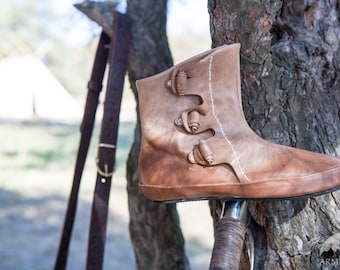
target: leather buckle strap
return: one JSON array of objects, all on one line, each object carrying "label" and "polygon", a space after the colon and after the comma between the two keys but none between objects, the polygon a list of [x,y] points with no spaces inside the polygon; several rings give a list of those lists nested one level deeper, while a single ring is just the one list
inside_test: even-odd
[{"label": "leather buckle strap", "polygon": [[103,79],[108,58],[109,50],[107,46],[110,42],[110,37],[103,31],[102,31],[96,52],[90,80],[88,84],[88,89],[85,108],[80,128],[81,136],[78,149],[77,158],[75,166],[72,187],[69,198],[61,237],[54,268],[56,270],[62,270],[66,268],[68,254],[70,243],[76,212],[80,185],[87,154],[92,134],[97,108],[99,93],[102,87],[101,83]]},{"label": "leather buckle strap", "polygon": [[98,153],[96,161],[97,169],[97,178],[92,205],[86,267],[87,270],[101,270],[103,266],[103,258],[105,247],[106,232],[108,213],[108,205],[110,192],[111,180],[113,174],[115,163],[116,145],[118,136],[119,116],[125,75],[128,65],[128,59],[130,36],[130,18],[126,15],[113,11],[113,31],[110,48],[110,66],[108,75],[107,88],[104,102],[104,106],[99,143],[98,148]]},{"label": "leather buckle strap", "polygon": [[[109,166],[106,162],[104,165],[104,172],[100,167],[100,159],[97,157],[96,156],[95,163],[96,161],[97,173],[101,176],[106,177],[110,177],[112,176],[114,172],[114,167],[110,172],[108,168]],[[99,143],[98,146],[100,148],[116,149],[116,145],[112,144],[104,143]]]},{"label": "leather buckle strap", "polygon": [[83,119],[81,125],[81,138],[79,146],[72,188],[68,203],[64,226],[54,269],[59,270],[65,269],[66,265],[69,246],[75,215],[81,177],[85,163],[94,124],[99,94],[102,88],[102,82],[107,62],[109,52],[108,48],[110,48],[110,65],[106,95],[104,106],[104,114],[102,122],[101,138],[98,147],[98,157],[96,161],[98,173],[92,207],[90,226],[86,269],[98,270],[102,269],[106,232],[109,194],[115,159],[115,153],[119,120],[119,114],[125,74],[127,69],[130,37],[130,19],[127,15],[121,14],[113,10],[113,29],[111,38],[102,31],[93,67],[90,81],[88,83],[88,90],[87,97]]}]

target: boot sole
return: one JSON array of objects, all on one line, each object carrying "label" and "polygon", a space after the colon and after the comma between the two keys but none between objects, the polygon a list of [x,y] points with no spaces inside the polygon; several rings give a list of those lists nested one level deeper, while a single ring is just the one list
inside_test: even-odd
[{"label": "boot sole", "polygon": [[187,198],[180,199],[166,200],[152,200],[153,202],[167,204],[177,203],[188,202],[202,201],[209,200],[214,200],[235,201],[242,201],[246,200],[257,201],[263,201],[268,202],[272,201],[289,200],[305,199],[319,196],[324,195],[328,193],[334,192],[340,189],[340,185],[336,187],[331,189],[316,193],[303,195],[304,196],[279,197],[269,198],[256,198],[246,197],[224,196],[213,196],[209,197]]}]

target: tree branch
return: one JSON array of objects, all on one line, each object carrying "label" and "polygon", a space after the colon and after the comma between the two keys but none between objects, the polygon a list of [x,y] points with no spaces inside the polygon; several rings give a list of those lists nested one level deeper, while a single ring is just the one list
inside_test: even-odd
[{"label": "tree branch", "polygon": [[85,2],[83,2],[78,4],[74,4],[75,7],[86,15],[89,19],[94,21],[102,27],[105,33],[109,35],[111,38],[112,34],[113,10],[114,9],[116,5],[110,2],[83,1]]}]

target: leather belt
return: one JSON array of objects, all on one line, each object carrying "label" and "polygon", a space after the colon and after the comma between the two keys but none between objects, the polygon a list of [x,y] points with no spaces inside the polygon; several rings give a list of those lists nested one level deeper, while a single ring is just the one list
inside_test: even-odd
[{"label": "leather belt", "polygon": [[81,135],[74,174],[72,187],[68,203],[64,225],[54,269],[57,270],[65,269],[66,265],[71,235],[75,217],[80,183],[92,134],[98,102],[99,94],[101,92],[103,79],[108,57],[109,57],[109,70],[102,122],[96,161],[97,169],[96,183],[95,188],[92,206],[87,255],[86,269],[102,269],[105,245],[109,197],[111,184],[115,163],[116,146],[118,134],[119,116],[125,75],[128,67],[128,56],[131,32],[130,31],[131,27],[130,18],[126,15],[113,10],[113,27],[111,41],[108,35],[102,32],[97,49],[91,76],[88,86],[88,90],[84,114],[81,126]]}]

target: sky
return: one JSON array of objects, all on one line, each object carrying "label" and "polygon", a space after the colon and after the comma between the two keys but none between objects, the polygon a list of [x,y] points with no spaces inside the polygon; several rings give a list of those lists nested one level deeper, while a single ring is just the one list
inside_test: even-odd
[{"label": "sky", "polygon": [[[190,29],[191,32],[201,35],[210,37],[209,30],[209,17],[207,9],[207,0],[168,0],[168,13],[167,30],[173,35],[179,35],[183,34]],[[72,44],[78,44],[93,38],[93,35],[99,34],[101,29],[93,22],[88,19],[79,11],[73,7],[74,3],[82,2],[82,0],[78,1],[71,0],[60,0],[54,2],[54,8],[61,12],[69,13],[73,13],[73,29],[68,29],[66,39]],[[126,6],[124,0],[118,8],[118,11],[125,12]]]},{"label": "sky", "polygon": [[210,36],[209,31],[209,17],[207,7],[207,0],[168,0],[168,10],[169,14],[167,27],[169,32],[173,34],[183,34],[189,29],[196,34],[200,34]]}]

